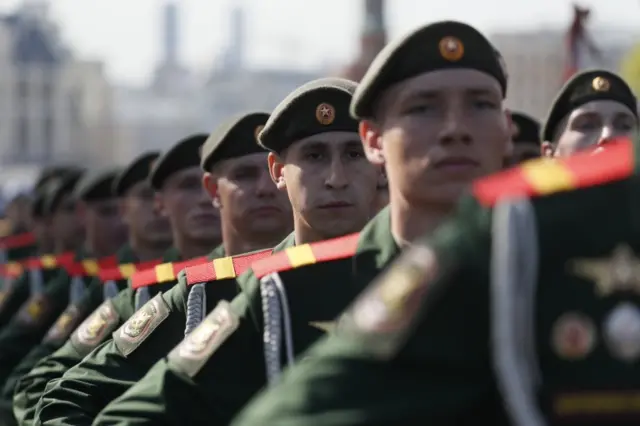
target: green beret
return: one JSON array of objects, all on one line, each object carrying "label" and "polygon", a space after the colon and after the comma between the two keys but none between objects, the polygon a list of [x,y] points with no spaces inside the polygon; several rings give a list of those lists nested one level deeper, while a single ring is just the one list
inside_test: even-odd
[{"label": "green beret", "polygon": [[219,161],[265,151],[257,142],[257,136],[263,128],[269,117],[269,114],[261,112],[256,112],[236,116],[226,122],[215,130],[207,139],[202,148],[201,161],[200,165],[204,171],[210,171],[212,166]]},{"label": "green beret", "polygon": [[51,189],[58,185],[62,178],[59,177],[55,178],[51,178],[44,182],[38,187],[34,190],[33,194],[33,198],[31,206],[31,213],[33,217],[37,218],[41,218],[45,216],[45,204],[49,195]]},{"label": "green beret", "polygon": [[357,119],[372,118],[377,100],[384,91],[393,85],[421,74],[443,69],[473,69],[487,73],[498,81],[502,89],[502,96],[506,96],[507,82],[503,62],[490,42],[477,30],[471,26],[460,22],[450,21],[441,21],[418,29],[384,47],[371,64],[355,92],[351,106],[351,115]]},{"label": "green beret", "polygon": [[34,185],[34,189],[38,189],[43,186],[47,184],[50,180],[62,177],[70,174],[72,175],[77,173],[83,171],[83,168],[75,166],[56,165],[44,168],[41,172]]},{"label": "green beret", "polygon": [[328,132],[345,131],[358,133],[358,123],[349,116],[349,106],[357,84],[349,80],[338,78],[323,78],[309,82],[298,88],[290,94],[274,109],[262,131],[258,136],[260,145],[268,150],[279,153],[286,149],[293,143],[309,136]]},{"label": "green beret", "polygon": [[592,101],[601,100],[610,100],[618,102],[628,107],[637,118],[637,100],[627,83],[616,74],[603,70],[588,70],[575,75],[565,84],[552,104],[541,135],[543,141],[552,141],[558,126],[562,120],[574,110],[582,105]]},{"label": "green beret", "polygon": [[190,136],[180,141],[161,156],[155,163],[153,167],[149,178],[152,186],[155,190],[160,190],[168,177],[177,172],[187,168],[200,165],[200,153],[202,146],[209,135],[203,133],[199,133]]},{"label": "green beret", "polygon": [[513,137],[513,142],[532,142],[540,144],[540,124],[537,120],[526,114],[517,112],[511,112],[512,120],[515,127],[515,131]]},{"label": "green beret", "polygon": [[74,189],[74,199],[87,202],[98,201],[114,198],[113,188],[114,182],[119,174],[122,170],[122,168],[109,168],[101,170],[87,173],[83,177],[78,183]]},{"label": "green beret", "polygon": [[46,192],[43,202],[44,207],[43,210],[43,216],[48,216],[55,212],[65,195],[72,195],[74,190],[84,173],[79,171],[68,174],[55,180],[51,181],[51,185],[47,185],[43,188]]},{"label": "green beret", "polygon": [[155,162],[160,157],[160,152],[156,151],[143,153],[139,156],[122,171],[116,178],[113,183],[113,194],[118,197],[124,196],[128,190],[138,183],[147,180],[151,173],[151,170]]}]

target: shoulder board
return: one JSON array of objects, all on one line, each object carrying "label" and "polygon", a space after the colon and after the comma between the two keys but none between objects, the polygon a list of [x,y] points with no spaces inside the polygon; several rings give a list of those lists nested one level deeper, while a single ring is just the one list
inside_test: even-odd
[{"label": "shoulder board", "polygon": [[0,275],[6,278],[17,278],[23,273],[24,269],[23,265],[18,262],[8,262],[5,264],[1,265],[0,270]]},{"label": "shoulder board", "polygon": [[533,160],[524,163],[520,166],[476,181],[473,185],[473,194],[480,203],[487,207],[493,207],[501,198],[522,196],[529,197],[543,196],[611,182],[629,177],[633,173],[634,165],[633,144],[626,139],[621,141],[611,142],[601,153],[585,152],[563,159],[553,159],[545,158]]},{"label": "shoulder board", "polygon": [[9,249],[25,247],[31,245],[35,244],[36,240],[34,234],[28,232],[15,235],[11,235],[0,238],[0,247],[4,249]]},{"label": "shoulder board", "polygon": [[181,262],[169,262],[159,264],[152,268],[133,274],[130,279],[132,288],[135,289],[161,283],[175,281],[179,272],[188,267],[200,264],[208,261],[208,257],[204,256]]},{"label": "shoulder board", "polygon": [[59,267],[64,267],[64,265],[70,264],[74,263],[76,254],[73,252],[67,252],[62,254],[56,255],[50,254],[46,254],[39,257],[35,257],[27,259],[25,263],[25,266],[30,269],[41,269],[45,270],[52,269]]},{"label": "shoulder board", "polygon": [[113,268],[105,268],[100,270],[98,274],[99,279],[104,283],[111,281],[117,281],[129,279],[134,273],[152,268],[161,263],[160,259],[151,261],[135,263],[126,263],[120,264]]},{"label": "shoulder board", "polygon": [[71,263],[67,265],[61,265],[67,272],[70,276],[79,277],[93,277],[98,275],[101,269],[106,268],[113,268],[118,264],[116,256],[109,256],[98,259],[85,259]]},{"label": "shoulder board", "polygon": [[199,265],[193,266],[185,269],[187,285],[191,285],[206,282],[237,277],[249,268],[253,262],[271,255],[272,248],[234,256],[218,258]]},{"label": "shoulder board", "polygon": [[352,257],[356,252],[359,239],[359,233],[350,234],[350,235],[314,243],[301,245],[288,248],[269,257],[258,261],[252,264],[251,268],[258,279],[270,273],[285,271],[307,265]]}]

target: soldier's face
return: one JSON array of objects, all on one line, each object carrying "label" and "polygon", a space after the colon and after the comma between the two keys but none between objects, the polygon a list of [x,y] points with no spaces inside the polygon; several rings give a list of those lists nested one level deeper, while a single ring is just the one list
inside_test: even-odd
[{"label": "soldier's face", "polygon": [[148,182],[139,182],[129,189],[122,201],[122,216],[123,220],[128,227],[130,233],[135,234],[138,239],[152,244],[165,245],[170,244],[171,240],[171,228],[168,220],[160,214],[154,206],[154,192]]},{"label": "soldier's face", "polygon": [[638,124],[633,112],[626,106],[618,102],[610,100],[595,100],[587,103],[573,110],[563,121],[559,127],[555,141],[554,148],[547,152],[556,157],[564,157],[572,155],[579,151],[597,146],[603,147],[610,141],[619,137],[632,137],[637,130]]},{"label": "soldier's face", "polygon": [[397,84],[386,91],[380,102],[376,121],[365,120],[361,123],[360,132],[369,159],[375,163],[385,165],[390,184],[391,196],[395,190],[411,205],[432,205],[451,206],[474,179],[501,169],[504,159],[511,154],[511,127],[510,114],[503,109],[501,90],[498,81],[485,73],[468,69],[450,69],[426,73]]},{"label": "soldier's face", "polygon": [[33,233],[34,232],[36,239],[38,243],[38,247],[45,252],[51,251],[53,243],[52,221],[47,217],[32,218]]},{"label": "soldier's face", "polygon": [[70,249],[80,243],[84,236],[84,226],[76,212],[76,205],[69,195],[65,195],[52,215],[52,235],[55,243]]},{"label": "soldier's face", "polygon": [[540,144],[536,142],[526,142],[520,141],[513,144],[513,150],[511,155],[506,162],[506,166],[514,166],[528,160],[540,157],[541,153]]},{"label": "soldier's face", "polygon": [[291,207],[286,193],[277,190],[276,186],[270,177],[267,160],[267,153],[256,153],[245,156],[226,160],[216,166],[214,175],[209,174],[203,181],[219,210],[223,226],[232,228],[234,233],[240,236],[245,235],[249,241],[271,240],[285,237],[292,230],[292,218]]},{"label": "soldier's face", "polygon": [[296,226],[308,227],[318,238],[332,238],[361,230],[371,216],[375,198],[378,169],[368,162],[357,134],[349,132],[329,132],[308,137],[293,144],[283,155],[283,161],[278,160],[274,155],[269,157],[271,174],[279,189],[287,192],[293,209]]},{"label": "soldier's face", "polygon": [[194,166],[176,172],[168,178],[164,184],[161,197],[163,210],[170,222],[174,232],[191,241],[215,244],[220,241],[220,219],[218,211],[214,208],[208,195],[202,185],[202,172],[198,166]]},{"label": "soldier's face", "polygon": [[84,214],[85,226],[88,236],[90,235],[102,246],[118,246],[126,242],[127,230],[120,214],[118,202],[116,198],[102,200],[89,202],[85,204]]}]

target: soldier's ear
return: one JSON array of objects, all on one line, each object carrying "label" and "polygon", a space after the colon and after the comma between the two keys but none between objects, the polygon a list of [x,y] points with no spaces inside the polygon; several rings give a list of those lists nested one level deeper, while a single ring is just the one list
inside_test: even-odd
[{"label": "soldier's ear", "polygon": [[268,155],[268,163],[269,171],[271,178],[279,190],[286,190],[286,183],[284,173],[284,162],[280,156],[273,153],[271,151]]},{"label": "soldier's ear", "polygon": [[382,147],[381,133],[377,124],[370,120],[364,120],[359,123],[359,135],[367,158],[372,164],[380,166],[385,164],[384,153]]},{"label": "soldier's ear", "polygon": [[217,179],[214,175],[208,172],[204,172],[202,179],[203,187],[209,196],[212,200],[214,207],[220,208],[221,204],[220,202],[219,195]]},{"label": "soldier's ear", "polygon": [[552,143],[548,141],[544,141],[541,145],[541,156],[544,157],[553,157],[554,155],[554,148]]}]

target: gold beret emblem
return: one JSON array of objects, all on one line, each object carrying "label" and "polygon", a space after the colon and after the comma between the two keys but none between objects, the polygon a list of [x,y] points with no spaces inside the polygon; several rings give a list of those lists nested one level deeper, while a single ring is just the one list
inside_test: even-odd
[{"label": "gold beret emblem", "polygon": [[331,105],[327,103],[322,103],[317,106],[316,111],[316,118],[320,124],[325,125],[330,125],[334,121],[335,117],[335,108]]},{"label": "gold beret emblem", "polygon": [[605,92],[609,90],[610,88],[610,84],[608,80],[602,77],[597,77],[593,79],[592,84],[593,89],[599,92]]},{"label": "gold beret emblem", "polygon": [[454,37],[449,36],[443,38],[439,43],[439,50],[442,57],[447,60],[453,62],[460,60],[464,54],[464,46],[460,40]]}]

